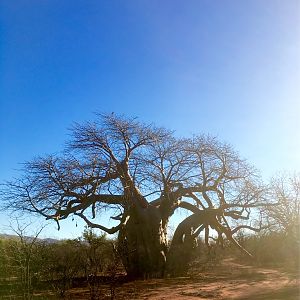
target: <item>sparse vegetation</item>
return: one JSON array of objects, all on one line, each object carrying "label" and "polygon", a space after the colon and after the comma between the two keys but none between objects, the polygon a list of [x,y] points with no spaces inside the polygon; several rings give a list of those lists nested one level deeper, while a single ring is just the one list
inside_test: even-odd
[{"label": "sparse vegetation", "polygon": [[99,286],[104,283],[107,285],[107,290],[112,291],[115,284],[116,273],[122,271],[117,264],[113,246],[114,242],[107,239],[105,235],[98,236],[90,230],[86,230],[81,238],[74,240],[65,240],[48,243],[43,240],[36,239],[20,234],[14,238],[4,238],[0,239],[0,257],[1,281],[0,298],[6,296],[18,296],[24,299],[31,299],[37,291],[47,292],[51,295],[63,298],[68,297],[68,291],[74,286],[79,285],[88,286],[90,293],[90,299],[100,299],[100,293]]},{"label": "sparse vegetation", "polygon": [[[131,279],[126,277],[117,248],[116,241],[110,240],[103,234],[98,236],[91,228],[87,228],[79,239],[58,241],[49,243],[37,238],[38,234],[32,238],[25,235],[24,227],[19,225],[15,232],[19,234],[14,237],[0,239],[0,263],[1,275],[0,298],[7,299],[54,299],[58,298],[79,299],[143,299],[149,299],[155,299],[156,289],[164,289],[169,293],[175,290],[178,285],[183,287],[177,293],[178,299],[191,296],[203,297],[213,299],[221,297],[223,292],[214,290],[207,286],[221,284],[226,292],[231,284],[223,281],[225,275],[228,280],[236,282],[237,286],[243,282],[260,286],[260,282],[271,280],[276,280],[276,276],[284,282],[277,283],[283,290],[277,292],[279,299],[294,299],[298,294],[297,284],[299,276],[299,243],[297,239],[293,238],[281,228],[274,231],[274,227],[259,233],[251,234],[247,232],[240,231],[237,237],[239,244],[250,250],[255,258],[251,259],[243,255],[225,238],[221,245],[217,239],[207,246],[204,239],[198,239],[188,269],[187,280],[178,279],[176,286],[174,281],[166,278],[162,281],[149,280],[149,284],[140,282],[130,283]],[[270,294],[261,288],[261,299],[270,299]],[[291,283],[285,284],[287,275],[293,278]],[[201,279],[202,288],[195,288],[195,284]],[[240,297],[236,299],[252,299]]]}]

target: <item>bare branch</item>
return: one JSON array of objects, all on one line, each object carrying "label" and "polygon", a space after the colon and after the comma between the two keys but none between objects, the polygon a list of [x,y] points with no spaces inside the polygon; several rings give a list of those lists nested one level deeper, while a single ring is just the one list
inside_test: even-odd
[{"label": "bare branch", "polygon": [[83,219],[89,227],[94,228],[96,228],[104,231],[110,234],[113,234],[119,231],[122,227],[126,225],[127,221],[129,220],[129,216],[128,216],[122,220],[122,222],[118,225],[114,227],[110,228],[108,228],[104,226],[91,222],[86,216],[79,212],[75,212],[74,215],[76,215]]}]

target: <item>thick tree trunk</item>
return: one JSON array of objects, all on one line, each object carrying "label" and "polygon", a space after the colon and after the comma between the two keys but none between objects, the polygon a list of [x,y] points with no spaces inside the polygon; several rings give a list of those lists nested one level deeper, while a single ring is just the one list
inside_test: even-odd
[{"label": "thick tree trunk", "polygon": [[195,250],[197,246],[196,239],[200,231],[204,229],[207,224],[211,223],[215,215],[215,210],[200,211],[188,217],[179,224],[174,234],[172,242],[170,247],[168,247],[167,234],[167,220],[162,212],[159,208],[149,205],[148,207],[137,209],[133,207],[127,212],[130,217],[126,225],[120,230],[118,238],[118,248],[125,268],[129,276],[142,278],[155,277],[162,277],[167,273],[174,276],[181,275],[186,272]]},{"label": "thick tree trunk", "polygon": [[172,241],[167,258],[167,272],[172,276],[179,276],[184,274],[188,269],[189,264],[192,259],[195,250],[197,246],[196,236],[195,238],[194,234],[193,223],[191,218],[189,217],[179,224],[174,234]]},{"label": "thick tree trunk", "polygon": [[157,207],[147,206],[149,207],[139,210],[133,209],[129,212],[130,218],[126,225],[119,233],[118,241],[119,247],[119,252],[122,258],[123,263],[128,275],[134,277],[140,277],[144,278],[153,277],[162,277],[164,274],[166,262],[167,248],[166,224],[162,220],[160,211]]},{"label": "thick tree trunk", "polygon": [[197,247],[197,238],[200,232],[208,226],[208,224],[212,225],[216,214],[215,209],[206,209],[208,210],[198,212],[193,214],[182,221],[178,226],[174,234],[167,258],[167,271],[170,275],[174,276],[178,276],[184,274],[188,270],[189,266],[194,254]]}]

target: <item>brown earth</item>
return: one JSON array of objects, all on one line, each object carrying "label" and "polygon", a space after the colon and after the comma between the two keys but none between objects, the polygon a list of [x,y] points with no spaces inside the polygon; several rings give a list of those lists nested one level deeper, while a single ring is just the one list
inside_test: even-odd
[{"label": "brown earth", "polygon": [[[187,277],[141,280],[125,283],[121,286],[115,288],[115,299],[141,299],[162,300],[166,299],[177,300],[182,299],[186,300],[203,299],[230,299],[249,300],[247,299],[260,300],[266,299],[275,300],[300,300],[299,277],[299,272],[290,272],[281,269],[259,268],[253,266],[241,264],[236,262],[232,259],[226,259],[212,268],[202,268],[201,272],[195,271]],[[69,299],[89,299],[88,289],[71,289],[69,295]],[[101,290],[101,295],[100,299],[111,299],[109,287],[104,285]]]}]

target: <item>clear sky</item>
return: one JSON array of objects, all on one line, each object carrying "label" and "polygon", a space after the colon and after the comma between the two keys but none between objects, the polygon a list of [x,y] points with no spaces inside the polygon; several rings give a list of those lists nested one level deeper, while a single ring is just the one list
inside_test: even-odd
[{"label": "clear sky", "polygon": [[[210,133],[229,143],[261,171],[266,180],[277,171],[285,170],[300,171],[300,0],[217,0],[163,1],[129,0],[118,1],[34,0],[1,0],[0,8],[0,182],[16,175],[21,163],[37,155],[61,151],[68,134],[68,129],[73,121],[91,120],[95,111],[121,113],[176,130],[177,135],[189,136],[194,133]],[[53,233],[54,236],[66,236],[78,233],[67,226],[62,233]],[[0,227],[8,222],[9,217],[1,213]]]}]

